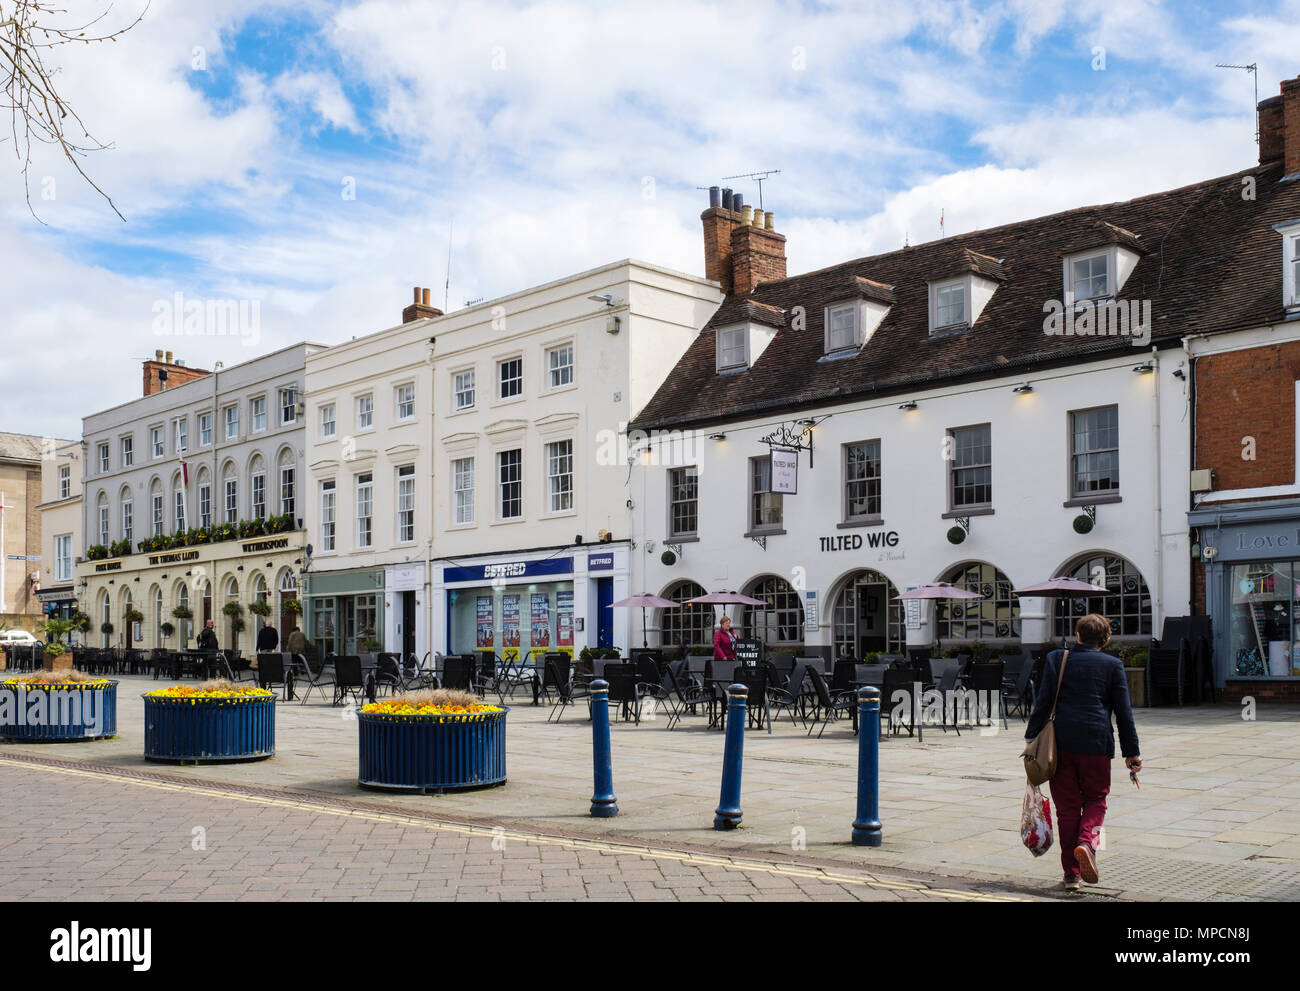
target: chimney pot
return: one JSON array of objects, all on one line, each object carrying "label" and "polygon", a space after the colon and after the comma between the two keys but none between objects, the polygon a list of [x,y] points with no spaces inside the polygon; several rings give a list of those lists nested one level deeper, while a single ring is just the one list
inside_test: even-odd
[{"label": "chimney pot", "polygon": [[752,208],[747,205],[741,207],[741,223],[745,226],[752,226]]},{"label": "chimney pot", "polygon": [[164,353],[162,349],[157,349],[155,352],[155,360],[161,362],[163,358]]},{"label": "chimney pot", "polygon": [[711,186],[709,189],[709,205],[711,209],[720,207],[721,203],[721,192],[719,186]]},{"label": "chimney pot", "polygon": [[421,300],[423,306],[430,306],[430,289],[426,287],[421,290]]},{"label": "chimney pot", "polygon": [[772,211],[765,211],[765,222],[764,226],[766,230],[773,231],[775,230],[774,223],[774,215]]},{"label": "chimney pot", "polygon": [[744,206],[743,194],[737,192],[733,194],[733,210],[739,212],[743,210]]},{"label": "chimney pot", "polygon": [[728,210],[733,210],[733,191],[729,188],[722,188],[722,208]]},{"label": "chimney pot", "polygon": [[169,351],[165,351],[165,363],[169,364],[169,365],[173,363],[173,352]]},{"label": "chimney pot", "polygon": [[413,303],[417,305],[421,304],[421,291],[419,286],[413,288]]}]

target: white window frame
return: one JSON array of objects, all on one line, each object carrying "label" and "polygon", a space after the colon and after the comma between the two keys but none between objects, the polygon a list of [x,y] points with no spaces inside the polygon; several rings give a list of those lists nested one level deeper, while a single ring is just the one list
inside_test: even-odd
[{"label": "white window frame", "polygon": [[[452,387],[453,413],[472,409],[476,406],[476,368],[467,368],[452,373]],[[468,389],[463,380],[464,376],[468,376]],[[462,403],[462,398],[468,394],[468,402]]]},{"label": "white window frame", "polygon": [[396,467],[396,540],[397,544],[409,544],[415,542],[415,501],[416,497],[415,480],[415,466],[411,464]]},{"label": "white window frame", "polygon": [[[524,363],[522,354],[518,354],[496,360],[496,396],[498,402],[510,402],[519,400],[523,398],[524,371]],[[519,370],[518,375],[507,380],[502,378],[505,366],[518,362]],[[517,391],[510,396],[504,395],[504,388],[507,381],[517,382]]]},{"label": "white window frame", "polygon": [[[964,277],[931,283],[929,288],[930,334],[969,326],[971,321],[971,287],[969,279]],[[959,288],[962,295],[962,320],[940,322],[940,294]]]},{"label": "white window frame", "polygon": [[[841,489],[843,502],[842,507],[842,518],[845,523],[857,523],[880,520],[883,510],[883,459],[882,452],[883,444],[881,438],[875,438],[845,443],[842,447],[841,466],[842,472]],[[875,477],[879,490],[879,504],[875,512],[855,513],[851,512],[854,501],[851,495],[851,487],[856,484],[864,485],[868,493],[867,499],[869,506],[872,475],[859,479],[850,478],[849,470],[851,448],[868,448],[875,444],[876,461],[879,472]]]},{"label": "white window frame", "polygon": [[[573,342],[569,341],[552,346],[545,350],[546,384],[547,391],[553,391],[569,388],[576,384],[575,350]],[[554,362],[556,357],[561,355],[567,351],[567,363],[558,365]]]},{"label": "white window frame", "polygon": [[[109,508],[106,502],[98,507],[98,516],[100,544],[106,546],[111,542],[109,530]],[[123,504],[130,507],[130,502]]]},{"label": "white window frame", "polygon": [[[691,465],[678,468],[670,468],[667,473],[668,491],[668,520],[667,527],[670,539],[693,539],[698,537],[699,519],[699,475],[697,466]],[[674,510],[677,506],[692,504],[695,526],[689,530],[677,530],[676,525],[677,515]],[[682,473],[687,478],[694,478],[694,495],[688,499],[677,499],[677,490],[678,484],[676,480],[678,473]]]},{"label": "white window frame", "polygon": [[212,412],[203,412],[198,414],[199,447],[206,447],[211,445],[213,437]]},{"label": "white window frame", "polygon": [[165,496],[160,492],[151,496],[151,537],[163,536],[165,529]]},{"label": "white window frame", "polygon": [[[406,423],[413,422],[416,418],[415,383],[404,383],[394,387],[394,399],[395,421],[399,423]],[[403,400],[403,393],[409,390],[409,400]],[[403,415],[403,406],[409,404],[409,412]]]},{"label": "white window frame", "polygon": [[331,479],[321,482],[321,525],[320,538],[322,551],[331,552],[336,549],[336,482]]},{"label": "white window frame", "polygon": [[[546,476],[547,508],[548,515],[559,515],[574,512],[575,497],[574,446],[572,439],[562,439],[546,443],[543,451]],[[562,470],[567,459],[567,471]],[[567,445],[567,451],[561,449]]]},{"label": "white window frame", "polygon": [[[750,457],[746,465],[748,473],[748,503],[746,520],[748,533],[758,534],[784,531],[784,494],[773,493],[771,489],[772,483],[771,455]],[[780,516],[777,522],[762,522],[756,519],[759,508],[758,498],[765,495],[774,502]],[[759,489],[756,485],[755,470],[762,462],[767,462],[767,489]]]},{"label": "white window frame", "polygon": [[126,435],[120,438],[120,449],[121,463],[123,468],[128,468],[134,466],[133,435]]},{"label": "white window frame", "polygon": [[187,520],[185,490],[182,484],[178,483],[174,491],[174,528],[176,532],[184,532],[187,528]]},{"label": "white window frame", "polygon": [[334,403],[330,403],[319,406],[319,436],[321,440],[331,439],[336,436],[336,407]]},{"label": "white window frame", "polygon": [[72,534],[63,534],[54,536],[55,576],[56,581],[69,581],[73,580],[72,542],[73,538]]},{"label": "white window frame", "polygon": [[[524,519],[523,490],[523,448],[510,448],[495,452],[496,486],[495,511],[497,520],[502,522],[520,520]],[[508,483],[517,487],[518,514],[510,516],[502,515],[505,502],[505,487]],[[502,458],[508,454],[513,454],[518,456],[515,468],[514,478],[509,482],[505,481],[503,474],[504,465]]]},{"label": "white window frame", "polygon": [[200,528],[209,528],[212,524],[212,488],[210,483],[206,483],[199,486],[198,495],[198,506],[199,516],[198,520]]},{"label": "white window frame", "polygon": [[[1114,299],[1118,290],[1118,253],[1114,246],[1110,246],[1074,253],[1063,258],[1063,287],[1065,303],[1068,307],[1080,303]],[[1104,256],[1106,263],[1107,292],[1105,294],[1083,297],[1078,297],[1075,292],[1074,265],[1079,262],[1090,261]]]},{"label": "white window frame", "polygon": [[[824,314],[824,354],[834,354],[846,352],[861,347],[861,307],[854,302],[827,305]],[[852,317],[849,329],[849,340],[844,343],[831,340],[835,315],[848,311]]]},{"label": "white window frame", "polygon": [[223,432],[225,440],[231,440],[238,439],[239,433],[239,409],[238,405],[230,405],[223,408]]},{"label": "white window frame", "polygon": [[[266,476],[264,470],[250,474],[250,519],[257,520],[262,520],[266,518]],[[259,506],[259,492],[260,494],[260,509]]]},{"label": "white window frame", "polygon": [[1282,233],[1284,269],[1283,273],[1284,307],[1289,310],[1300,309],[1300,220],[1275,226]]},{"label": "white window frame", "polygon": [[355,406],[355,420],[357,433],[373,429],[374,421],[374,402],[373,393],[365,393],[356,397]]},{"label": "white window frame", "polygon": [[151,460],[156,460],[164,458],[166,454],[165,439],[165,430],[163,426],[155,426],[150,428],[150,454]]},{"label": "white window frame", "polygon": [[[718,328],[716,332],[716,372],[749,367],[749,325],[742,324]],[[737,334],[739,335],[740,347],[728,346],[728,339]],[[734,357],[739,350],[739,360],[729,360],[729,356]]]},{"label": "white window frame", "polygon": [[224,522],[233,524],[238,522],[238,478],[231,478],[224,481],[224,495],[225,499],[224,512]]},{"label": "white window frame", "polygon": [[182,454],[188,451],[188,417],[181,417],[174,420],[174,432],[175,450],[178,455]]},{"label": "white window frame", "polygon": [[280,421],[281,426],[297,423],[297,412],[298,392],[296,386],[289,386],[279,389]]},{"label": "white window frame", "polygon": [[[268,428],[267,397],[264,395],[250,398],[250,434],[257,434],[265,432]],[[259,418],[262,423],[259,427]]]},{"label": "white window frame", "polygon": [[[453,525],[462,526],[473,525],[475,521],[475,458],[470,456],[452,460],[453,497]],[[463,484],[467,481],[468,485]]]},{"label": "white window frame", "polygon": [[356,475],[354,488],[355,496],[356,518],[355,540],[357,549],[367,549],[373,547],[374,536],[373,519],[374,504],[373,473],[368,472]]},{"label": "white window frame", "polygon": [[121,504],[121,525],[122,539],[129,544],[133,541],[134,534],[133,517],[133,500],[127,499]]},{"label": "white window frame", "polygon": [[110,445],[106,442],[99,443],[99,464],[101,473],[108,473],[110,470]]},{"label": "white window frame", "polygon": [[59,492],[59,499],[67,499],[71,497],[71,466],[62,464],[59,468],[59,476],[58,480]]},{"label": "white window frame", "polygon": [[282,465],[279,470],[279,511],[281,515],[287,514],[292,517],[296,515],[296,465]]}]

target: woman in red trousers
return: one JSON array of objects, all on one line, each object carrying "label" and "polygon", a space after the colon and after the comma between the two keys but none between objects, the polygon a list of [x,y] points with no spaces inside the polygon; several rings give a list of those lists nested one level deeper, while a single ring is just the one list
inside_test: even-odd
[{"label": "woman in red trousers", "polygon": [[720,629],[715,633],[713,659],[734,661],[736,659],[735,648],[736,637],[732,632],[732,621],[728,616],[723,616],[720,622]]},{"label": "woman in red trousers", "polygon": [[[1079,890],[1080,878],[1091,885],[1098,882],[1096,854],[1110,787],[1114,745],[1113,716],[1118,725],[1122,754],[1129,771],[1138,772],[1142,765],[1123,664],[1118,658],[1100,651],[1110,641],[1111,627],[1106,617],[1092,613],[1081,618],[1076,625],[1077,648],[1052,652],[1046,658],[1037,700],[1026,730],[1026,740],[1032,740],[1043,729],[1056,702],[1055,730],[1058,759],[1056,772],[1050,783],[1051,796],[1057,807],[1059,844],[1064,874],[1063,886],[1069,891]],[[1058,675],[1061,679],[1060,698],[1056,703]]]}]

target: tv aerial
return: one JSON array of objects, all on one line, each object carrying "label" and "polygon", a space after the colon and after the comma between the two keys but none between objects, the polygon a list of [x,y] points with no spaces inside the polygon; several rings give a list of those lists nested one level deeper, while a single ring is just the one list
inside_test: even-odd
[{"label": "tv aerial", "polygon": [[[1254,106],[1257,109],[1259,101],[1258,90],[1258,70],[1257,63],[1252,63],[1248,65],[1216,63],[1216,67],[1249,71],[1254,79],[1254,93],[1255,95]],[[1256,130],[1255,139],[1258,146],[1260,141],[1260,137],[1258,115],[1256,111]]]},{"label": "tv aerial", "polygon": [[[780,174],[781,170],[771,170],[734,175],[722,177],[720,181],[724,182],[731,179],[746,178],[754,179],[758,186],[759,209],[763,210],[762,183],[771,176],[776,174]],[[701,186],[696,189],[706,189],[710,187]]]}]

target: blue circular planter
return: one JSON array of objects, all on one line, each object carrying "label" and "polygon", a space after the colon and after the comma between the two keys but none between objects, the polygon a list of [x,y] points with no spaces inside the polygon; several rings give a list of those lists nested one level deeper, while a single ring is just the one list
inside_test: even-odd
[{"label": "blue circular planter", "polygon": [[359,785],[369,788],[439,792],[504,784],[506,780],[505,742],[507,707],[498,712],[466,715],[394,716],[357,712],[359,731]]},{"label": "blue circular planter", "polygon": [[275,755],[275,698],[272,694],[265,697],[221,699],[161,698],[143,695],[145,728],[144,755],[146,760],[194,763],[216,763],[261,760]]},{"label": "blue circular planter", "polygon": [[31,741],[58,742],[98,739],[116,734],[116,680],[92,687],[59,686],[54,688],[30,688],[25,686],[0,685],[0,738]]}]

